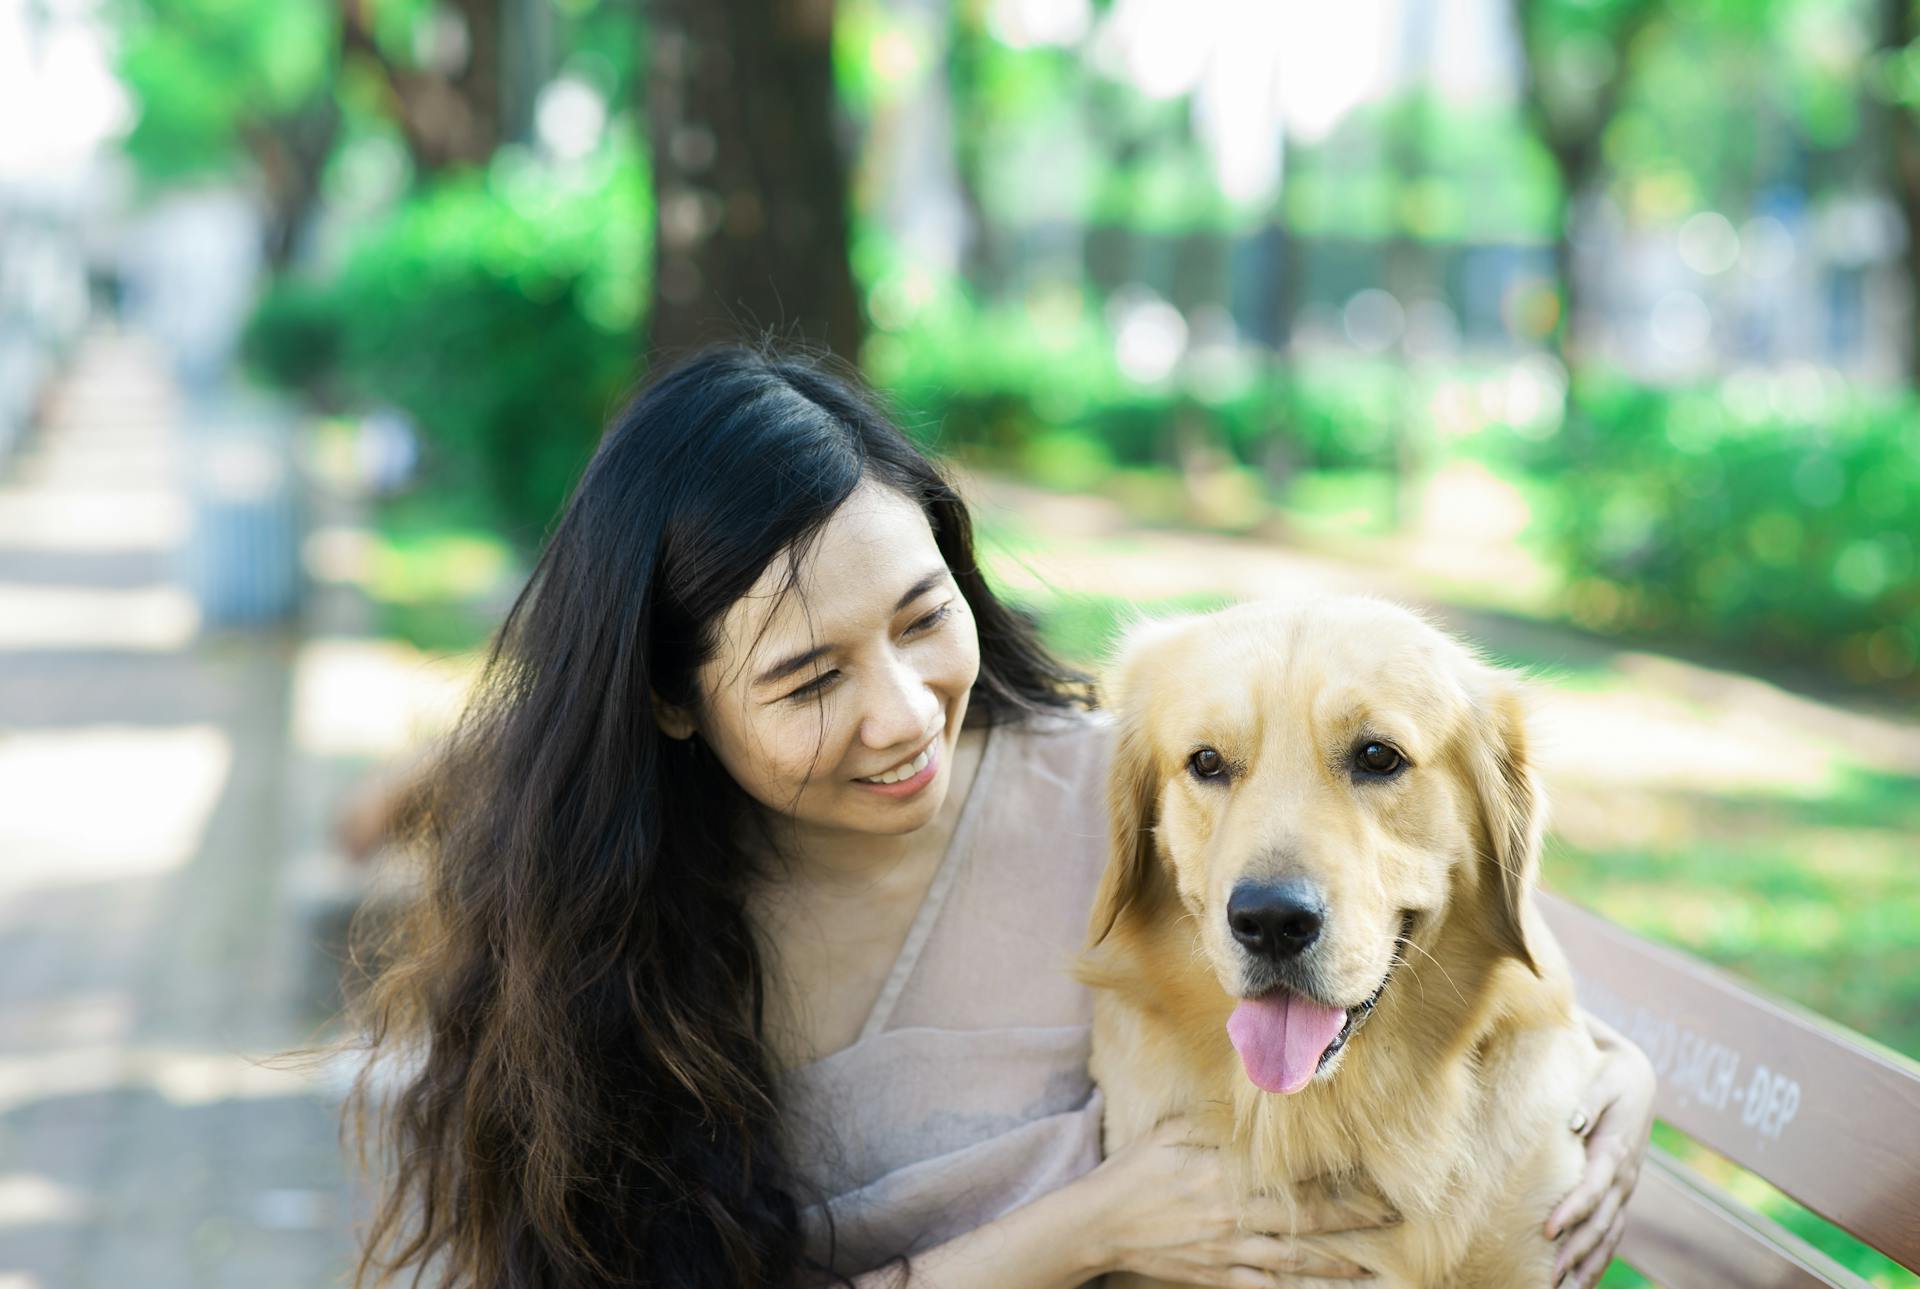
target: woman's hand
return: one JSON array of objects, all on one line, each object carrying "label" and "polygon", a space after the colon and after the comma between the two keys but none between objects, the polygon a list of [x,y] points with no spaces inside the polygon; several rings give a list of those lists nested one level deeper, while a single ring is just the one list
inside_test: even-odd
[{"label": "woman's hand", "polygon": [[1380,1228],[1400,1220],[1380,1200],[1363,1196],[1339,1196],[1309,1185],[1301,1188],[1292,1203],[1261,1195],[1246,1201],[1233,1188],[1219,1150],[1198,1138],[1192,1121],[1176,1117],[1161,1123],[1152,1133],[1105,1160],[1086,1180],[1102,1190],[1101,1267],[1173,1281],[1234,1289],[1269,1289],[1307,1278],[1350,1280],[1371,1278],[1367,1268],[1316,1248],[1310,1235]]},{"label": "woman's hand", "polygon": [[1554,1265],[1553,1284],[1571,1289],[1593,1289],[1608,1265],[1625,1230],[1625,1205],[1635,1185],[1648,1144],[1654,1115],[1655,1075],[1642,1050],[1593,1016],[1582,1016],[1605,1060],[1569,1126],[1586,1139],[1587,1167],[1580,1181],[1548,1218],[1545,1230],[1549,1240],[1564,1237]]}]

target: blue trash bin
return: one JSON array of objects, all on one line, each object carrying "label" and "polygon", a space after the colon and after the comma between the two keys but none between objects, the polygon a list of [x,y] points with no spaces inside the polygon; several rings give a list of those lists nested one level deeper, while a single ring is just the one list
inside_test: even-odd
[{"label": "blue trash bin", "polygon": [[290,616],[298,605],[300,585],[296,473],[291,418],[286,410],[263,402],[229,402],[191,414],[186,447],[187,488],[192,516],[183,577],[207,626],[242,626],[275,622]]}]

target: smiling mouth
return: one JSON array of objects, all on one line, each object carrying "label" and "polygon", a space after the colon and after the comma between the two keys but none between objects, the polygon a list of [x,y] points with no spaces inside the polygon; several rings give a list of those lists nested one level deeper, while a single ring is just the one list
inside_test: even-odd
[{"label": "smiling mouth", "polygon": [[1371,1015],[1392,977],[1410,940],[1415,918],[1414,912],[1403,910],[1400,933],[1394,944],[1387,970],[1375,991],[1363,1002],[1348,1010],[1345,1022],[1319,1059],[1315,1070],[1323,1069],[1340,1051]]},{"label": "smiling mouth", "polygon": [[933,754],[933,746],[944,729],[944,725],[930,736],[924,746],[912,757],[880,774],[856,779],[855,782],[879,785],[888,785],[907,780],[918,774],[925,768]]}]

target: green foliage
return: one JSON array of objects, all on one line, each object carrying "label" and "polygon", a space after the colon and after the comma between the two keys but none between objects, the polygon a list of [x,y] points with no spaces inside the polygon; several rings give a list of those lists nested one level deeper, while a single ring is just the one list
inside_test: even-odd
[{"label": "green foliage", "polygon": [[952,296],[904,331],[874,336],[868,371],[905,412],[907,423],[935,446],[1061,489],[1122,492],[1133,468],[1178,466],[1195,439],[1295,487],[1288,504],[1372,531],[1388,520],[1403,451],[1431,464],[1466,455],[1519,478],[1535,504],[1535,536],[1566,581],[1565,611],[1588,629],[1699,642],[1762,660],[1835,669],[1858,684],[1908,683],[1920,670],[1920,403],[1910,395],[1863,395],[1819,375],[1745,376],[1694,390],[1662,390],[1603,375],[1581,379],[1570,424],[1558,426],[1558,399],[1525,425],[1444,428],[1433,419],[1495,373],[1461,369],[1413,375],[1385,360],[1323,356],[1213,387],[1179,375],[1146,385],[1123,374],[1104,323],[1071,293],[1016,309],[980,309]]},{"label": "green foliage", "polygon": [[[1327,139],[1291,149],[1284,193],[1284,219],[1289,228],[1305,236],[1386,240],[1400,235],[1431,243],[1476,242],[1537,243],[1552,241],[1558,220],[1558,179],[1550,159],[1515,108],[1503,103],[1456,103],[1437,95],[1419,94],[1364,106],[1349,114]],[[1398,135],[1413,173],[1395,175],[1386,150],[1389,135]]]},{"label": "green foliage", "polygon": [[1296,465],[1312,469],[1347,470],[1390,467],[1394,461],[1393,443],[1398,419],[1402,415],[1407,379],[1403,370],[1386,360],[1359,358],[1329,359],[1298,363],[1278,379],[1276,392],[1288,437],[1296,449]]},{"label": "green foliage", "polygon": [[871,378],[891,394],[907,425],[939,449],[963,452],[989,464],[1022,471],[1059,464],[1063,451],[1075,456],[1067,473],[1084,486],[1100,463],[1125,466],[1176,462],[1178,435],[1197,431],[1247,464],[1268,464],[1277,441],[1289,467],[1308,469],[1380,468],[1390,465],[1404,376],[1396,366],[1381,360],[1325,358],[1293,369],[1254,370],[1221,376],[1193,374],[1147,384],[1128,378],[1116,363],[1113,338],[1102,321],[1071,294],[1019,308],[977,308],[963,300],[951,300],[900,333],[874,336],[865,361]]},{"label": "green foliage", "polygon": [[1237,210],[1220,189],[1211,165],[1184,133],[1163,132],[1125,150],[1124,157],[1103,158],[1092,183],[1091,218],[1097,222],[1124,227],[1132,232],[1173,236],[1205,229],[1221,234],[1251,222],[1246,214]]},{"label": "green foliage", "polygon": [[1044,641],[1058,656],[1083,669],[1096,669],[1119,639],[1129,623],[1142,619],[1212,612],[1232,604],[1231,596],[1202,593],[1156,600],[1136,600],[1089,594],[1039,596],[1016,600],[1017,604],[1037,618]]},{"label": "green foliage", "polygon": [[433,653],[459,653],[483,647],[527,576],[525,553],[513,550],[497,533],[497,519],[479,496],[444,490],[420,490],[392,499],[380,507],[365,591],[374,608],[377,631]]},{"label": "green foliage", "polygon": [[522,546],[539,540],[631,378],[647,270],[650,203],[642,170],[629,147],[609,149],[583,171],[556,173],[509,152],[500,154],[488,174],[453,178],[408,200],[361,236],[336,279],[323,283],[282,282],[263,301],[246,338],[246,355],[255,366],[282,384],[330,393],[362,404],[389,403],[413,416],[423,434],[436,486],[470,487],[487,500],[499,524]]},{"label": "green foliage", "polygon": [[1866,396],[1803,379],[1740,378],[1682,392],[1649,388],[1594,375],[1579,382],[1575,418],[1556,439],[1517,448],[1525,460],[1560,484],[1565,500],[1547,538],[1571,580],[1570,606],[1578,621],[1603,630],[1653,633],[1713,642],[1784,659],[1835,665],[1857,682],[1897,680],[1913,675],[1920,650],[1920,577],[1916,577],[1916,535],[1920,533],[1920,405],[1911,393]]},{"label": "green foliage", "polygon": [[229,169],[248,151],[248,133],[269,121],[298,113],[329,93],[337,42],[335,8],[324,0],[121,0],[117,16],[120,30],[119,73],[137,107],[137,119],[123,146],[138,171],[150,181],[170,181]]}]

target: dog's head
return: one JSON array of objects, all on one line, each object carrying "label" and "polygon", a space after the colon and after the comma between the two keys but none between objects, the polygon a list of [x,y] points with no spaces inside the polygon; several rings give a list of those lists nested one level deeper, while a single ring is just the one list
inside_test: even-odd
[{"label": "dog's head", "polygon": [[1106,697],[1118,724],[1110,788],[1113,853],[1095,905],[1090,935],[1097,943],[1128,917],[1177,916],[1165,897],[1175,896],[1192,919],[1199,952],[1237,1006],[1228,1027],[1251,1079],[1268,1090],[1294,1092],[1331,1071],[1405,955],[1433,944],[1443,926],[1477,937],[1487,958],[1511,957],[1532,970],[1523,908],[1537,864],[1542,799],[1528,761],[1518,684],[1410,612],[1371,598],[1252,602],[1213,615],[1143,623],[1128,634],[1109,671]]}]

